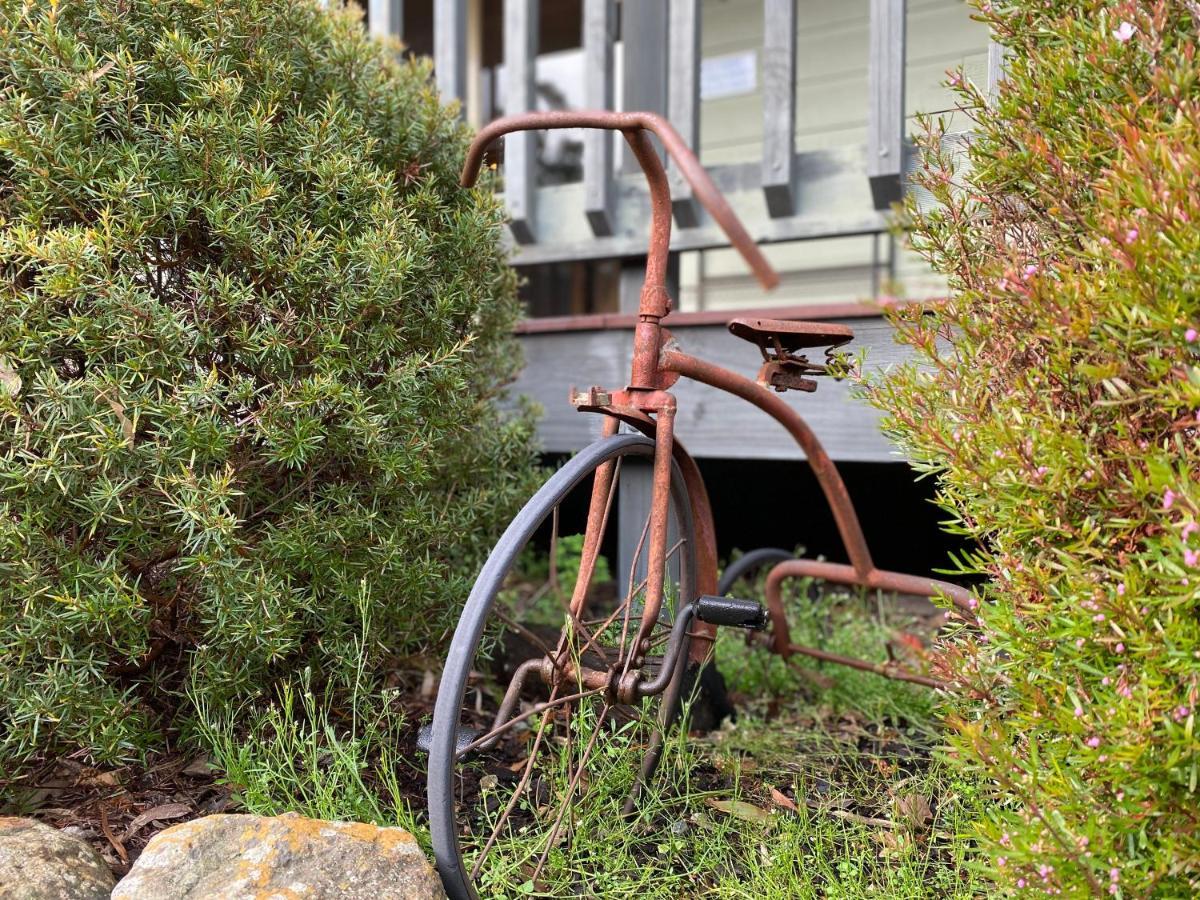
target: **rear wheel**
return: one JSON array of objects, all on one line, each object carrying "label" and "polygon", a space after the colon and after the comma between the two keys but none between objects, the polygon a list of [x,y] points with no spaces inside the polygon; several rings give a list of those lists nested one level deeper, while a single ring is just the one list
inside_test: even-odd
[{"label": "rear wheel", "polygon": [[[588,546],[602,547],[607,532],[616,530],[613,504],[625,460],[652,458],[655,443],[639,435],[617,435],[588,446],[551,477],[513,520],[482,568],[455,631],[439,688],[429,740],[428,798],[432,838],[439,872],[452,899],[537,893],[554,896],[589,894],[588,873],[599,868],[597,842],[585,840],[597,822],[636,819],[658,768],[666,734],[678,715],[688,653],[687,628],[673,629],[676,611],[694,599],[694,544],[690,507],[681,475],[671,471],[672,522],[663,606],[637,651],[646,584],[635,560],[632,572],[615,572],[606,580],[601,556],[590,568]],[[564,506],[592,495],[592,536],[584,542],[558,534]],[[549,529],[550,566],[538,564],[530,544]]]}]

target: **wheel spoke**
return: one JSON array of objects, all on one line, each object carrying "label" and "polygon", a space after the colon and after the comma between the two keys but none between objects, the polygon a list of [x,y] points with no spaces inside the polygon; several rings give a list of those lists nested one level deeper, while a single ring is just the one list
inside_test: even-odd
[{"label": "wheel spoke", "polygon": [[550,721],[548,717],[542,720],[536,733],[533,746],[523,769],[521,780],[493,829],[472,868],[471,876],[472,880],[476,880],[488,853],[495,844],[504,825],[508,820],[524,793],[531,779],[534,763],[543,740],[547,726]]},{"label": "wheel spoke", "polygon": [[579,692],[562,698],[547,701],[536,705],[522,713],[509,719],[504,723],[495,727],[486,734],[476,739],[456,754],[461,757],[489,743],[494,739],[502,735],[516,725],[538,714],[581,699],[603,692],[602,687]]},{"label": "wheel spoke", "polygon": [[575,791],[598,739],[601,734],[610,709],[609,704],[605,703],[593,728],[592,734],[581,757],[579,765],[572,773],[561,805],[558,810],[552,827],[531,879],[536,882],[558,835],[564,816],[571,805]]}]

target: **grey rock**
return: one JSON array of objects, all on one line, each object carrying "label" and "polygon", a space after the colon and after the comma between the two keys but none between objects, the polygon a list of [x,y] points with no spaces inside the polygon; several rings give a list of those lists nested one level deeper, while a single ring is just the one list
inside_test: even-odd
[{"label": "grey rock", "polygon": [[292,814],[276,817],[220,814],[201,818],[164,830],[151,840],[130,871],[111,894],[113,900],[330,900],[440,900],[445,897],[440,881],[412,835],[400,828],[385,828],[367,824],[315,820]]},{"label": "grey rock", "polygon": [[108,900],[115,880],[109,868],[90,846],[78,838],[64,833],[46,824],[25,818],[0,817],[0,899],[5,900]]}]

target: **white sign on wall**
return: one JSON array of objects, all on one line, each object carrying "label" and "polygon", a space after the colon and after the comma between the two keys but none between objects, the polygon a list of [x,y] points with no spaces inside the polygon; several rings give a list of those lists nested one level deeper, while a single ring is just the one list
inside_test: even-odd
[{"label": "white sign on wall", "polygon": [[757,88],[757,52],[752,50],[711,57],[702,60],[700,68],[700,95],[702,100],[718,99],[754,93]]}]

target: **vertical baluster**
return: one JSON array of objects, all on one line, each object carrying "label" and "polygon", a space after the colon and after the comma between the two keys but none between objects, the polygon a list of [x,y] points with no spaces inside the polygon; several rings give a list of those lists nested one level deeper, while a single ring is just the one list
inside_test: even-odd
[{"label": "vertical baluster", "polygon": [[[668,93],[668,118],[690,148],[697,152],[699,144],[700,0],[670,0],[669,22]],[[675,220],[683,229],[699,225],[699,210],[689,185],[672,163],[668,168]]]},{"label": "vertical baluster", "polygon": [[[529,112],[535,108],[535,73],[538,39],[537,35],[539,0],[504,0],[504,60],[506,76],[505,115]],[[535,135],[531,132],[516,132],[506,136],[504,172],[505,196],[510,218],[510,228],[516,241],[523,244],[534,243]]]},{"label": "vertical baluster", "polygon": [[403,0],[368,0],[368,23],[369,31],[373,36],[384,37],[390,36],[403,39]]},{"label": "vertical baluster", "polygon": [[875,209],[884,209],[901,198],[905,143],[904,122],[906,0],[871,0],[869,30],[867,169]]},{"label": "vertical baluster", "polygon": [[769,215],[775,218],[795,215],[795,109],[797,0],[764,0],[764,31],[762,64],[764,129],[763,144],[762,183]]},{"label": "vertical baluster", "polygon": [[434,0],[434,59],[436,84],[444,102],[455,100],[464,101],[466,96],[466,0]]},{"label": "vertical baluster", "polygon": [[[614,98],[613,73],[613,46],[615,39],[615,0],[584,0],[582,34],[584,57],[584,76],[585,106],[590,109],[612,109]],[[614,233],[612,133],[600,130],[587,130],[584,134],[584,183],[586,216],[593,233],[598,236],[610,236]]]},{"label": "vertical baluster", "polygon": [[1005,48],[994,40],[989,40],[987,62],[987,79],[986,92],[990,104],[994,104],[999,91],[999,87],[1004,75],[1004,68]]}]

